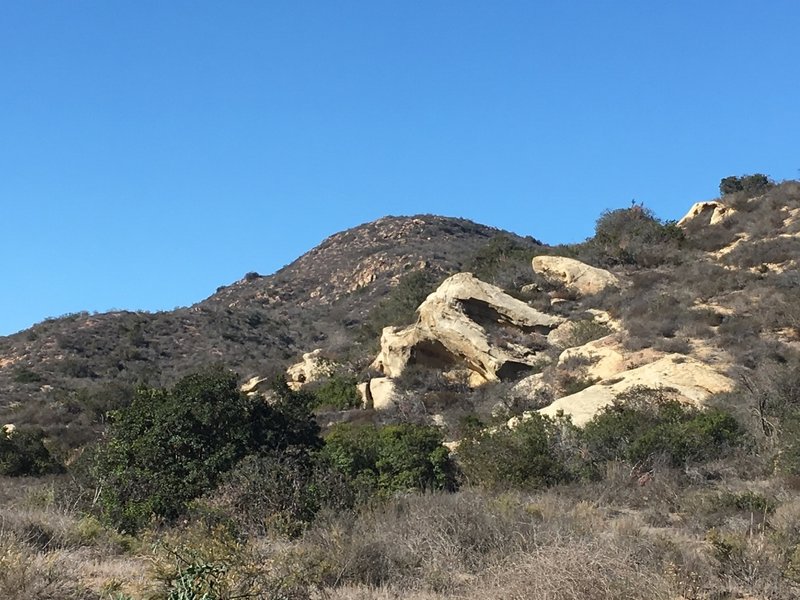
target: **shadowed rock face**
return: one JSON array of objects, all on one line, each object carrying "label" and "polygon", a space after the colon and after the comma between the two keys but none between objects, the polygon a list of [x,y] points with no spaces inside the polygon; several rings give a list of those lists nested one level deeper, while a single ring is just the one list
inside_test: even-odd
[{"label": "shadowed rock face", "polygon": [[409,364],[421,364],[427,367],[441,369],[465,367],[471,371],[473,384],[515,377],[535,364],[538,350],[546,345],[544,336],[563,322],[562,318],[545,314],[506,294],[500,289],[479,280],[469,273],[459,273],[445,280],[437,290],[428,297],[418,309],[419,317],[417,323],[405,328],[388,327],[384,329],[381,340],[381,351],[372,366],[389,377],[398,377]]}]

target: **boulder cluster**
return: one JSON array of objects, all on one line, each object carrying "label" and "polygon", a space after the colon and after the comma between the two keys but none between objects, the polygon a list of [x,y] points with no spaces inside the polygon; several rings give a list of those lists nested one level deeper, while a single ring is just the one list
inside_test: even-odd
[{"label": "boulder cluster", "polygon": [[[733,389],[732,380],[701,360],[678,354],[666,354],[652,350],[632,352],[623,347],[621,326],[601,310],[586,311],[581,322],[539,310],[469,273],[458,273],[448,278],[418,306],[416,323],[405,327],[387,326],[381,334],[380,350],[371,365],[371,371],[381,374],[357,385],[365,409],[386,410],[396,406],[402,396],[398,391],[397,380],[413,365],[441,372],[448,379],[466,382],[472,388],[503,381],[514,381],[512,392],[518,395],[530,395],[543,392],[553,401],[538,412],[548,416],[568,415],[576,425],[585,424],[620,394],[637,386],[660,388],[680,401],[701,406],[710,395]],[[532,262],[533,271],[543,280],[561,291],[551,299],[554,306],[565,292],[573,298],[585,297],[625,285],[615,274],[570,258],[554,256],[536,256]],[[287,372],[290,387],[297,389],[308,383],[331,375],[337,367],[316,350],[304,355],[302,361],[290,367]],[[568,371],[571,364],[580,364],[583,377],[589,384],[576,392],[566,393],[543,376],[542,369],[553,362],[553,349],[561,351],[553,367]],[[580,345],[570,345],[587,314],[609,334]],[[697,213],[709,214],[711,207],[697,207]],[[512,427],[529,413],[508,422]]]}]

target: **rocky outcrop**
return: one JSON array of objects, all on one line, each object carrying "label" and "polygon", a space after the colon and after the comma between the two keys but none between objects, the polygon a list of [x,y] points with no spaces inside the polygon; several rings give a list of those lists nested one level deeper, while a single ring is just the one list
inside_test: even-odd
[{"label": "rocky outcrop", "polygon": [[263,392],[263,388],[267,387],[268,381],[266,377],[254,376],[240,386],[240,391],[246,394],[251,395],[257,394]]},{"label": "rocky outcrop", "polygon": [[287,385],[294,390],[298,390],[307,383],[318,380],[325,377],[329,377],[333,375],[337,365],[333,362],[323,357],[321,349],[316,349],[311,352],[303,354],[303,360],[291,366],[287,370]]},{"label": "rocky outcrop", "polygon": [[723,221],[736,211],[732,208],[718,201],[710,201],[708,202],[699,202],[694,204],[684,217],[679,220],[677,224],[680,227],[686,227],[690,225],[703,226],[714,225]]},{"label": "rocky outcrop", "polygon": [[409,364],[420,364],[445,371],[466,367],[471,373],[471,384],[476,385],[481,383],[514,377],[532,367],[537,361],[537,351],[547,346],[545,335],[563,322],[562,318],[545,314],[506,294],[499,288],[481,281],[469,273],[459,273],[449,278],[419,306],[417,323],[406,328],[386,327],[381,338],[381,351],[371,366],[390,378],[399,376]]},{"label": "rocky outcrop", "polygon": [[590,295],[598,293],[609,287],[620,285],[617,277],[608,271],[590,266],[574,259],[556,256],[535,256],[532,262],[533,270],[538,274],[551,283],[562,286],[571,292],[580,295]]},{"label": "rocky outcrop", "polygon": [[577,426],[583,426],[605,407],[613,402],[617,395],[636,386],[644,386],[654,388],[669,388],[673,390],[677,399],[701,407],[709,396],[718,393],[730,391],[734,388],[734,382],[728,377],[721,374],[702,362],[679,354],[671,354],[653,362],[615,375],[574,394],[560,398],[547,407],[540,410],[541,414],[553,417],[560,413],[570,416]]},{"label": "rocky outcrop", "polygon": [[366,382],[358,384],[358,389],[362,402],[363,409],[385,410],[393,408],[396,404],[398,394],[393,380],[387,377],[373,378]]}]

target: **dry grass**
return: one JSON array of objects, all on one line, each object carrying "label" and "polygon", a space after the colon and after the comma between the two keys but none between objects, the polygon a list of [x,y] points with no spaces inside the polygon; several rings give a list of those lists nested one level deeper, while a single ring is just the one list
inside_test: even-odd
[{"label": "dry grass", "polygon": [[323,514],[301,538],[292,541],[261,536],[247,537],[223,520],[211,524],[199,519],[170,529],[148,531],[138,541],[119,537],[92,518],[59,506],[51,480],[3,480],[0,515],[0,587],[3,599],[168,599],[191,567],[207,567],[214,576],[215,599],[235,597],[344,600],[379,599],[443,600],[472,598],[573,600],[652,599],[716,600],[741,598],[790,599],[800,594],[800,496],[776,479],[744,481],[720,464],[696,473],[658,467],[644,485],[626,465],[611,463],[602,481],[558,487],[535,493],[508,492],[500,494],[469,488],[454,494],[405,495],[360,511]]}]

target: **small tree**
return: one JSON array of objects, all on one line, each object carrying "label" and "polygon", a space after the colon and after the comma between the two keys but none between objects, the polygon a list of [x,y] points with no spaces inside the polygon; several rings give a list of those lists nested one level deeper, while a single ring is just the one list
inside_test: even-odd
[{"label": "small tree", "polygon": [[764,174],[756,173],[758,174],[739,176],[730,176],[722,179],[719,186],[720,194],[724,196],[741,192],[745,193],[749,197],[755,196],[764,192],[774,185],[770,179]]}]

